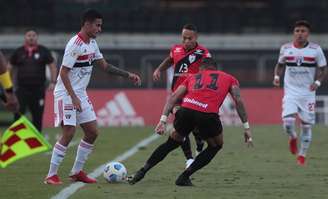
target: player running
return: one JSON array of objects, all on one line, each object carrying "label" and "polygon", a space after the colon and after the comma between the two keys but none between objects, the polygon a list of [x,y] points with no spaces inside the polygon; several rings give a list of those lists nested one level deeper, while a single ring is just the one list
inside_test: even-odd
[{"label": "player running", "polygon": [[[310,24],[304,20],[295,22],[293,33],[293,41],[282,46],[280,52],[278,63],[274,70],[274,75],[273,86],[280,87],[280,77],[282,74],[284,68],[286,65],[284,81],[284,96],[282,102],[282,117],[284,129],[289,136],[289,149],[292,154],[298,154],[297,159],[297,163],[300,165],[305,165],[305,158],[312,139],[312,125],[315,124],[315,95],[316,91],[321,84],[327,72],[326,59],[320,46],[319,45],[308,41],[310,30]],[[301,121],[301,131],[300,136],[301,144],[300,149],[298,152],[297,141],[297,135],[295,125],[296,115],[298,115]]]},{"label": "player running", "polygon": [[252,146],[251,132],[247,118],[247,114],[241,99],[238,80],[228,74],[218,70],[215,61],[211,58],[204,58],[200,67],[201,71],[197,74],[191,75],[183,82],[171,96],[163,109],[163,113],[158,124],[154,130],[159,134],[163,134],[165,130],[166,126],[167,117],[177,101],[183,97],[181,107],[176,113],[173,127],[177,130],[171,134],[167,141],[155,149],[155,150],[142,168],[136,172],[134,176],[129,179],[129,184],[134,184],[141,180],[149,170],[162,160],[172,151],[181,145],[184,139],[194,128],[198,128],[200,137],[206,141],[208,145],[207,148],[200,153],[192,164],[182,172],[175,182],[177,186],[192,186],[190,176],[195,172],[208,164],[222,147],[223,143],[223,138],[222,127],[218,113],[218,111],[228,93],[230,93],[236,104],[236,108],[244,127],[244,133],[245,141],[248,145]]},{"label": "player running", "polygon": [[97,137],[98,133],[96,122],[96,116],[91,102],[88,97],[86,90],[92,72],[92,68],[94,64],[103,68],[108,73],[128,78],[137,84],[140,84],[140,79],[138,75],[120,69],[106,62],[98,47],[95,39],[97,34],[101,32],[102,22],[103,16],[95,10],[90,9],[85,12],[82,17],[81,30],[78,34],[71,38],[66,47],[60,72],[54,92],[55,110],[55,126],[61,126],[63,131],[62,137],[57,142],[54,146],[48,174],[44,182],[47,184],[57,185],[62,183],[57,174],[58,168],[62,161],[66,153],[67,148],[75,133],[76,125],[80,125],[84,132],[84,136],[79,144],[75,161],[71,173],[70,177],[72,181],[80,181],[86,183],[95,183],[96,179],[87,176],[85,172],[82,170],[85,163],[94,146],[93,144]]},{"label": "player running", "polygon": [[[182,33],[182,44],[177,44],[172,47],[170,51],[170,55],[166,58],[163,61],[156,69],[153,74],[154,81],[159,81],[161,72],[166,70],[173,66],[174,72],[171,88],[173,93],[178,87],[186,78],[188,74],[194,74],[199,72],[199,68],[200,64],[202,58],[211,56],[209,52],[206,48],[196,42],[198,37],[196,25],[191,24],[187,24],[183,26]],[[186,163],[186,168],[193,162],[193,158],[191,148],[189,136],[186,136],[184,141],[181,147],[187,160]],[[196,150],[198,154],[202,151],[204,144],[200,137],[198,136],[197,129],[193,129],[193,133],[195,137],[197,147]],[[180,99],[173,110],[174,114],[181,104],[181,99]]]}]

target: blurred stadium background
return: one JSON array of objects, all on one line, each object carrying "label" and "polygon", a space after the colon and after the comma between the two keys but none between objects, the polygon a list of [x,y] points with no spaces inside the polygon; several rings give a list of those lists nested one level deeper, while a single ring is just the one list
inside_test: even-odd
[{"label": "blurred stadium background", "polygon": [[[85,169],[90,172],[106,161],[119,155],[153,132],[151,127],[106,128],[106,126],[146,126],[156,124],[166,97],[167,75],[159,82],[152,82],[152,72],[168,54],[172,44],[180,43],[181,28],[186,23],[194,23],[199,29],[199,42],[208,48],[223,70],[236,76],[240,81],[251,123],[254,131],[255,149],[247,150],[243,147],[241,129],[237,127],[225,127],[226,145],[224,149],[209,167],[195,175],[196,188],[190,189],[180,189],[173,186],[174,179],[178,172],[184,168],[184,161],[181,151],[174,152],[168,159],[166,164],[162,164],[139,185],[130,186],[118,184],[109,186],[102,178],[96,186],[88,186],[78,191],[72,198],[217,198],[295,198],[327,198],[328,191],[327,155],[323,149],[327,147],[326,134],[327,128],[323,125],[316,125],[308,168],[296,167],[296,163],[287,150],[286,136],[283,134],[280,120],[282,89],[272,89],[273,70],[277,60],[280,46],[292,39],[292,25],[296,20],[305,19],[311,22],[313,29],[309,40],[320,44],[327,57],[328,47],[328,1],[324,0],[191,0],[17,0],[2,1],[0,3],[0,48],[8,58],[15,48],[23,44],[23,36],[26,29],[33,28],[39,32],[39,42],[52,50],[59,68],[66,43],[80,28],[80,16],[85,8],[97,8],[104,16],[103,33],[97,38],[100,48],[107,59],[114,64],[140,74],[143,82],[142,86],[137,88],[125,80],[105,74],[99,69],[95,68],[89,88],[92,99],[102,128],[96,151],[91,157]],[[70,183],[64,178],[65,185],[58,187],[50,187],[41,185],[42,180],[48,169],[49,154],[41,154],[20,161],[0,171],[0,198],[8,198],[14,195],[18,198],[50,198]],[[328,125],[328,87],[326,82],[318,90],[317,119],[319,123]],[[140,166],[157,144],[164,141],[165,137],[148,147],[139,148],[141,151],[124,163],[130,172],[134,172]],[[223,108],[222,120],[226,124],[239,124],[239,118],[233,111],[232,103],[228,101]],[[51,127],[53,115],[52,93],[48,92],[44,117],[45,127]],[[75,156],[75,152],[71,148],[59,173],[65,178]],[[11,114],[0,108],[0,121],[4,130],[12,120]],[[59,129],[44,128],[50,135],[50,143],[54,143]],[[81,133],[79,129],[77,137],[73,142],[78,143]]]},{"label": "blurred stadium background", "polygon": [[[305,19],[312,23],[313,29],[310,39],[320,44],[327,54],[328,44],[327,36],[328,30],[327,21],[328,2],[324,0],[309,1],[305,0],[292,1],[274,0],[222,0],[218,1],[210,0],[122,0],[118,1],[104,0],[38,0],[32,1],[22,0],[0,1],[0,40],[1,48],[8,57],[13,50],[22,44],[24,31],[29,28],[34,28],[40,33],[39,42],[51,49],[57,58],[59,68],[65,45],[68,39],[79,30],[80,15],[83,10],[90,7],[98,9],[103,13],[104,17],[103,33],[98,37],[98,43],[106,58],[112,63],[138,73],[142,76],[143,83],[140,89],[162,89],[166,87],[166,76],[159,82],[152,82],[152,75],[153,71],[169,52],[171,45],[180,42],[180,35],[181,27],[186,23],[194,23],[199,29],[199,42],[208,48],[219,64],[221,69],[236,76],[240,80],[242,88],[267,88],[268,93],[272,91],[272,85],[273,69],[277,59],[279,48],[282,44],[291,40],[292,25],[296,20]],[[134,88],[132,84],[116,77],[109,77],[96,67],[89,87],[95,89],[121,89]],[[323,108],[328,104],[327,96],[319,96],[318,101],[318,123],[328,123],[327,109]],[[328,88],[326,82],[319,90],[318,95],[328,95]],[[279,107],[273,107],[277,110],[273,117],[279,117]],[[277,123],[278,119],[272,123]]]}]

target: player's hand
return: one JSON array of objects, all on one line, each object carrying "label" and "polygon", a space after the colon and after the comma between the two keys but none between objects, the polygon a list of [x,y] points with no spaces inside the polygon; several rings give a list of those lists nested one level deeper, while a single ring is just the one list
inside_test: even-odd
[{"label": "player's hand", "polygon": [[133,81],[135,85],[140,86],[141,84],[141,79],[140,78],[137,74],[131,73],[130,72],[128,78],[132,81]]},{"label": "player's hand", "polygon": [[160,135],[163,135],[166,131],[166,126],[167,126],[166,122],[159,121],[159,122],[156,127],[155,130],[156,133]]},{"label": "player's hand", "polygon": [[161,74],[160,70],[156,69],[153,74],[153,80],[155,81],[159,81],[160,79]]},{"label": "player's hand", "polygon": [[80,99],[75,95],[73,96],[72,97],[72,102],[74,107],[77,111],[82,112],[82,108]]},{"label": "player's hand", "polygon": [[11,93],[5,92],[6,100],[6,102],[4,102],[4,105],[7,110],[13,112],[13,113],[17,113],[19,109],[19,105],[16,95],[13,93]]},{"label": "player's hand", "polygon": [[251,132],[249,127],[248,129],[245,129],[244,134],[245,143],[246,143],[248,147],[253,147],[254,146],[253,143]]},{"label": "player's hand", "polygon": [[310,91],[314,91],[318,89],[319,86],[316,84],[314,83],[310,85]]},{"label": "player's hand", "polygon": [[54,90],[55,86],[55,83],[51,82],[48,87],[48,90]]},{"label": "player's hand", "polygon": [[273,85],[276,87],[280,87],[280,80],[275,78],[273,81]]}]

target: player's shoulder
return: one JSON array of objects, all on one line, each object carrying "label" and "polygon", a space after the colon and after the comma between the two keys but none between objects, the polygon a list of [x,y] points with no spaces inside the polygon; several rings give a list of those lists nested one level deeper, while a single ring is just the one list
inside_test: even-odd
[{"label": "player's shoulder", "polygon": [[183,51],[183,45],[181,44],[173,44],[171,47],[171,51],[173,52],[177,52],[178,53]]},{"label": "player's shoulder", "polygon": [[76,36],[70,37],[72,38],[68,41],[67,46],[81,47],[83,45],[83,41],[78,35],[74,35]]},{"label": "player's shoulder", "polygon": [[207,51],[209,50],[204,46],[200,44],[198,44],[196,48],[199,49]]},{"label": "player's shoulder", "polygon": [[293,43],[291,42],[286,42],[288,43],[284,43],[281,47],[281,49],[288,49],[293,47]]},{"label": "player's shoulder", "polygon": [[321,48],[319,44],[313,42],[309,42],[308,47],[312,49],[316,49],[314,50],[319,49]]}]

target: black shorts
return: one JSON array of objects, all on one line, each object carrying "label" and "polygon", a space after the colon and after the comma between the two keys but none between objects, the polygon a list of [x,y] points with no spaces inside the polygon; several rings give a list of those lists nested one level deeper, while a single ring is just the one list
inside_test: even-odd
[{"label": "black shorts", "polygon": [[222,133],[222,125],[218,114],[216,113],[206,113],[182,107],[175,113],[174,127],[178,134],[184,137],[188,136],[190,132],[196,128],[199,130],[199,136],[203,139],[205,140],[211,137],[213,137],[217,136]]}]

